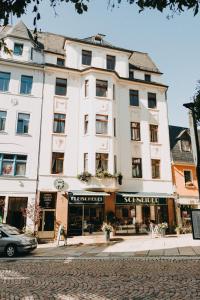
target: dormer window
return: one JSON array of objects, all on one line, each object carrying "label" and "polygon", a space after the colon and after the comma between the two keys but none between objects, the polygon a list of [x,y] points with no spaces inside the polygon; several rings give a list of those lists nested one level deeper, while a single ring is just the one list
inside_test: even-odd
[{"label": "dormer window", "polygon": [[85,65],[91,65],[92,57],[92,51],[82,50],[82,64]]},{"label": "dormer window", "polygon": [[181,150],[184,152],[191,152],[191,142],[188,140],[184,140],[184,139],[180,141],[181,143]]},{"label": "dormer window", "polygon": [[145,81],[150,82],[151,82],[151,75],[149,74],[145,74]]},{"label": "dormer window", "polygon": [[57,58],[57,65],[60,66],[64,66],[65,64],[65,60],[62,58]]},{"label": "dormer window", "polygon": [[131,69],[130,67],[129,72],[129,77],[130,79],[134,79],[134,69]]},{"label": "dormer window", "polygon": [[107,69],[110,70],[115,70],[115,64],[116,60],[115,56],[107,55]]},{"label": "dormer window", "polygon": [[22,56],[23,52],[23,44],[17,43],[15,43],[14,46],[13,54],[17,56]]}]

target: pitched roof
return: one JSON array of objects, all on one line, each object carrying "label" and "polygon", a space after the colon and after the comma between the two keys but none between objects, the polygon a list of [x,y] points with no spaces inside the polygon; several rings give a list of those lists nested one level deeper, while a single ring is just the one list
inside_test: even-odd
[{"label": "pitched roof", "polygon": [[157,73],[162,74],[147,53],[137,52],[138,51],[133,51],[132,55],[129,61],[131,67],[133,67],[135,69],[139,69],[148,71]]},{"label": "pitched roof", "polygon": [[12,27],[7,31],[6,36],[10,36],[15,37],[22,39],[29,40],[33,40],[33,38],[32,34],[23,22],[24,21],[19,21],[16,25]]},{"label": "pitched roof", "polygon": [[183,139],[185,140],[189,140],[191,143],[190,132],[189,128],[181,127],[177,126],[173,126],[169,125],[170,146],[172,159],[175,162],[189,163],[193,164],[194,162],[193,155],[192,151],[188,152],[182,151],[180,145],[179,141]]}]

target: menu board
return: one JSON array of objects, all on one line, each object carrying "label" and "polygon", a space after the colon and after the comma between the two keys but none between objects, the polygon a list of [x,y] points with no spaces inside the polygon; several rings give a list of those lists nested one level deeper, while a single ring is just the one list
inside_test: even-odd
[{"label": "menu board", "polygon": [[200,239],[200,209],[193,209],[192,208],[191,213],[192,229],[193,235],[193,239]]},{"label": "menu board", "polygon": [[49,193],[41,192],[40,195],[40,206],[44,209],[55,209],[56,197],[56,193]]}]

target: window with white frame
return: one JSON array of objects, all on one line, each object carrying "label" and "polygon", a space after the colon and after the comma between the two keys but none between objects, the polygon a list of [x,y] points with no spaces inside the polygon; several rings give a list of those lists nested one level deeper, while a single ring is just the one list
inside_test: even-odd
[{"label": "window with white frame", "polygon": [[84,134],[87,134],[88,132],[89,119],[88,115],[84,115]]},{"label": "window with white frame", "polygon": [[149,125],[150,137],[150,142],[154,142],[154,143],[158,142],[158,125],[149,124],[151,125]]},{"label": "window with white frame", "polygon": [[28,134],[29,128],[30,114],[22,113],[18,113],[17,128],[17,133],[20,134]]},{"label": "window with white frame", "polygon": [[51,173],[54,174],[61,174],[63,173],[64,157],[64,153],[57,152],[53,152],[52,155],[52,164]]},{"label": "window with white frame", "polygon": [[140,158],[132,158],[132,177],[135,178],[142,178],[142,159]]},{"label": "window with white frame", "polygon": [[5,131],[5,127],[6,123],[7,112],[5,111],[1,111],[0,109],[0,131]]},{"label": "window with white frame", "polygon": [[154,109],[158,106],[157,105],[156,93],[150,93],[149,91],[148,96],[148,108],[150,108]]},{"label": "window with white frame", "polygon": [[60,78],[56,78],[55,94],[58,95],[62,96],[66,96],[67,92],[67,79]]},{"label": "window with white frame", "polygon": [[82,50],[82,64],[85,65],[91,65],[92,59],[92,51],[84,50]]},{"label": "window with white frame", "polygon": [[96,153],[96,171],[108,171],[108,154],[106,153]]},{"label": "window with white frame", "polygon": [[106,59],[107,65],[107,69],[110,70],[115,70],[116,58],[116,57],[111,55],[107,55]]},{"label": "window with white frame", "polygon": [[140,133],[140,123],[138,122],[131,122],[131,140],[135,141],[139,141],[141,140]]},{"label": "window with white frame", "polygon": [[160,160],[156,159],[152,159],[151,161],[152,173],[152,179],[159,179],[160,177]]},{"label": "window with white frame", "polygon": [[107,97],[108,87],[108,81],[100,80],[96,80],[96,96],[101,97]]},{"label": "window with white frame", "polygon": [[108,117],[107,115],[103,115],[97,114],[96,117],[96,134],[107,134],[108,132]]},{"label": "window with white frame", "polygon": [[20,94],[31,94],[32,91],[33,77],[31,76],[22,75],[21,78]]},{"label": "window with white frame", "polygon": [[9,154],[0,154],[0,175],[3,176],[25,176],[26,172],[27,156],[28,155]]},{"label": "window with white frame", "polygon": [[10,76],[11,74],[7,72],[0,72],[0,91],[5,92],[9,90]]},{"label": "window with white frame", "polygon": [[13,54],[17,56],[22,56],[23,52],[23,44],[19,43],[14,43],[14,45]]},{"label": "window with white frame", "polygon": [[184,177],[185,185],[188,185],[190,182],[192,185],[192,174],[191,170],[184,170]]}]

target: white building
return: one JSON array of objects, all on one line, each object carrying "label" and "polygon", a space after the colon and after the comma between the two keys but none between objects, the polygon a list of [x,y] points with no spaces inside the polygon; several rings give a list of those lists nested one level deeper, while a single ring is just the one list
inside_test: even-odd
[{"label": "white building", "polygon": [[[35,183],[34,189],[38,191],[38,202],[42,210],[42,217],[38,228],[40,237],[53,237],[57,226],[61,224],[68,225],[70,232],[96,231],[100,229],[103,220],[116,218],[118,223],[132,223],[132,228],[135,223],[139,224],[142,231],[150,219],[159,222],[167,221],[172,227],[174,220],[174,209],[172,195],[171,171],[166,96],[167,87],[159,81],[162,74],[151,60],[148,54],[116,47],[106,42],[103,35],[99,34],[82,40],[70,38],[49,33],[39,33],[37,45],[33,45],[31,34],[29,39],[17,40],[17,34],[10,35],[9,32],[24,32],[28,29],[21,22],[13,28],[5,28],[2,32],[5,36],[11,49],[15,49],[16,43],[23,45],[23,54],[11,57],[1,54],[1,66],[11,73],[18,66],[13,75],[24,74],[22,70],[26,68],[32,70],[33,82],[31,97],[22,97],[12,86],[15,98],[20,98],[18,106],[13,105],[12,110],[20,110],[31,113],[30,126],[34,126],[34,134],[28,133],[32,136],[17,136],[17,141],[26,140],[31,148],[26,148],[23,141],[24,152],[30,160],[32,173],[28,173],[28,158],[26,177],[19,180],[24,184],[27,180]],[[8,182],[6,189],[11,190],[9,185],[20,181],[13,176],[8,178],[6,174],[1,174],[0,182]],[[2,153],[20,153],[14,145],[12,149],[5,144],[1,142],[0,147]],[[5,111],[8,97],[11,103],[13,97],[7,92],[0,93],[4,101],[0,108]],[[77,175],[85,175],[85,170],[92,175],[87,182],[78,179]],[[36,186],[38,149],[40,149],[39,161],[38,186]],[[122,173],[122,184],[118,184],[118,179],[109,176]],[[40,110],[42,106],[41,137],[40,136]],[[13,133],[9,130],[8,135],[11,140]],[[27,101],[32,101],[28,111]],[[21,81],[17,78],[16,85]],[[29,139],[35,139],[32,144]],[[10,86],[9,92],[13,91]],[[36,70],[39,65],[40,70]]]}]

